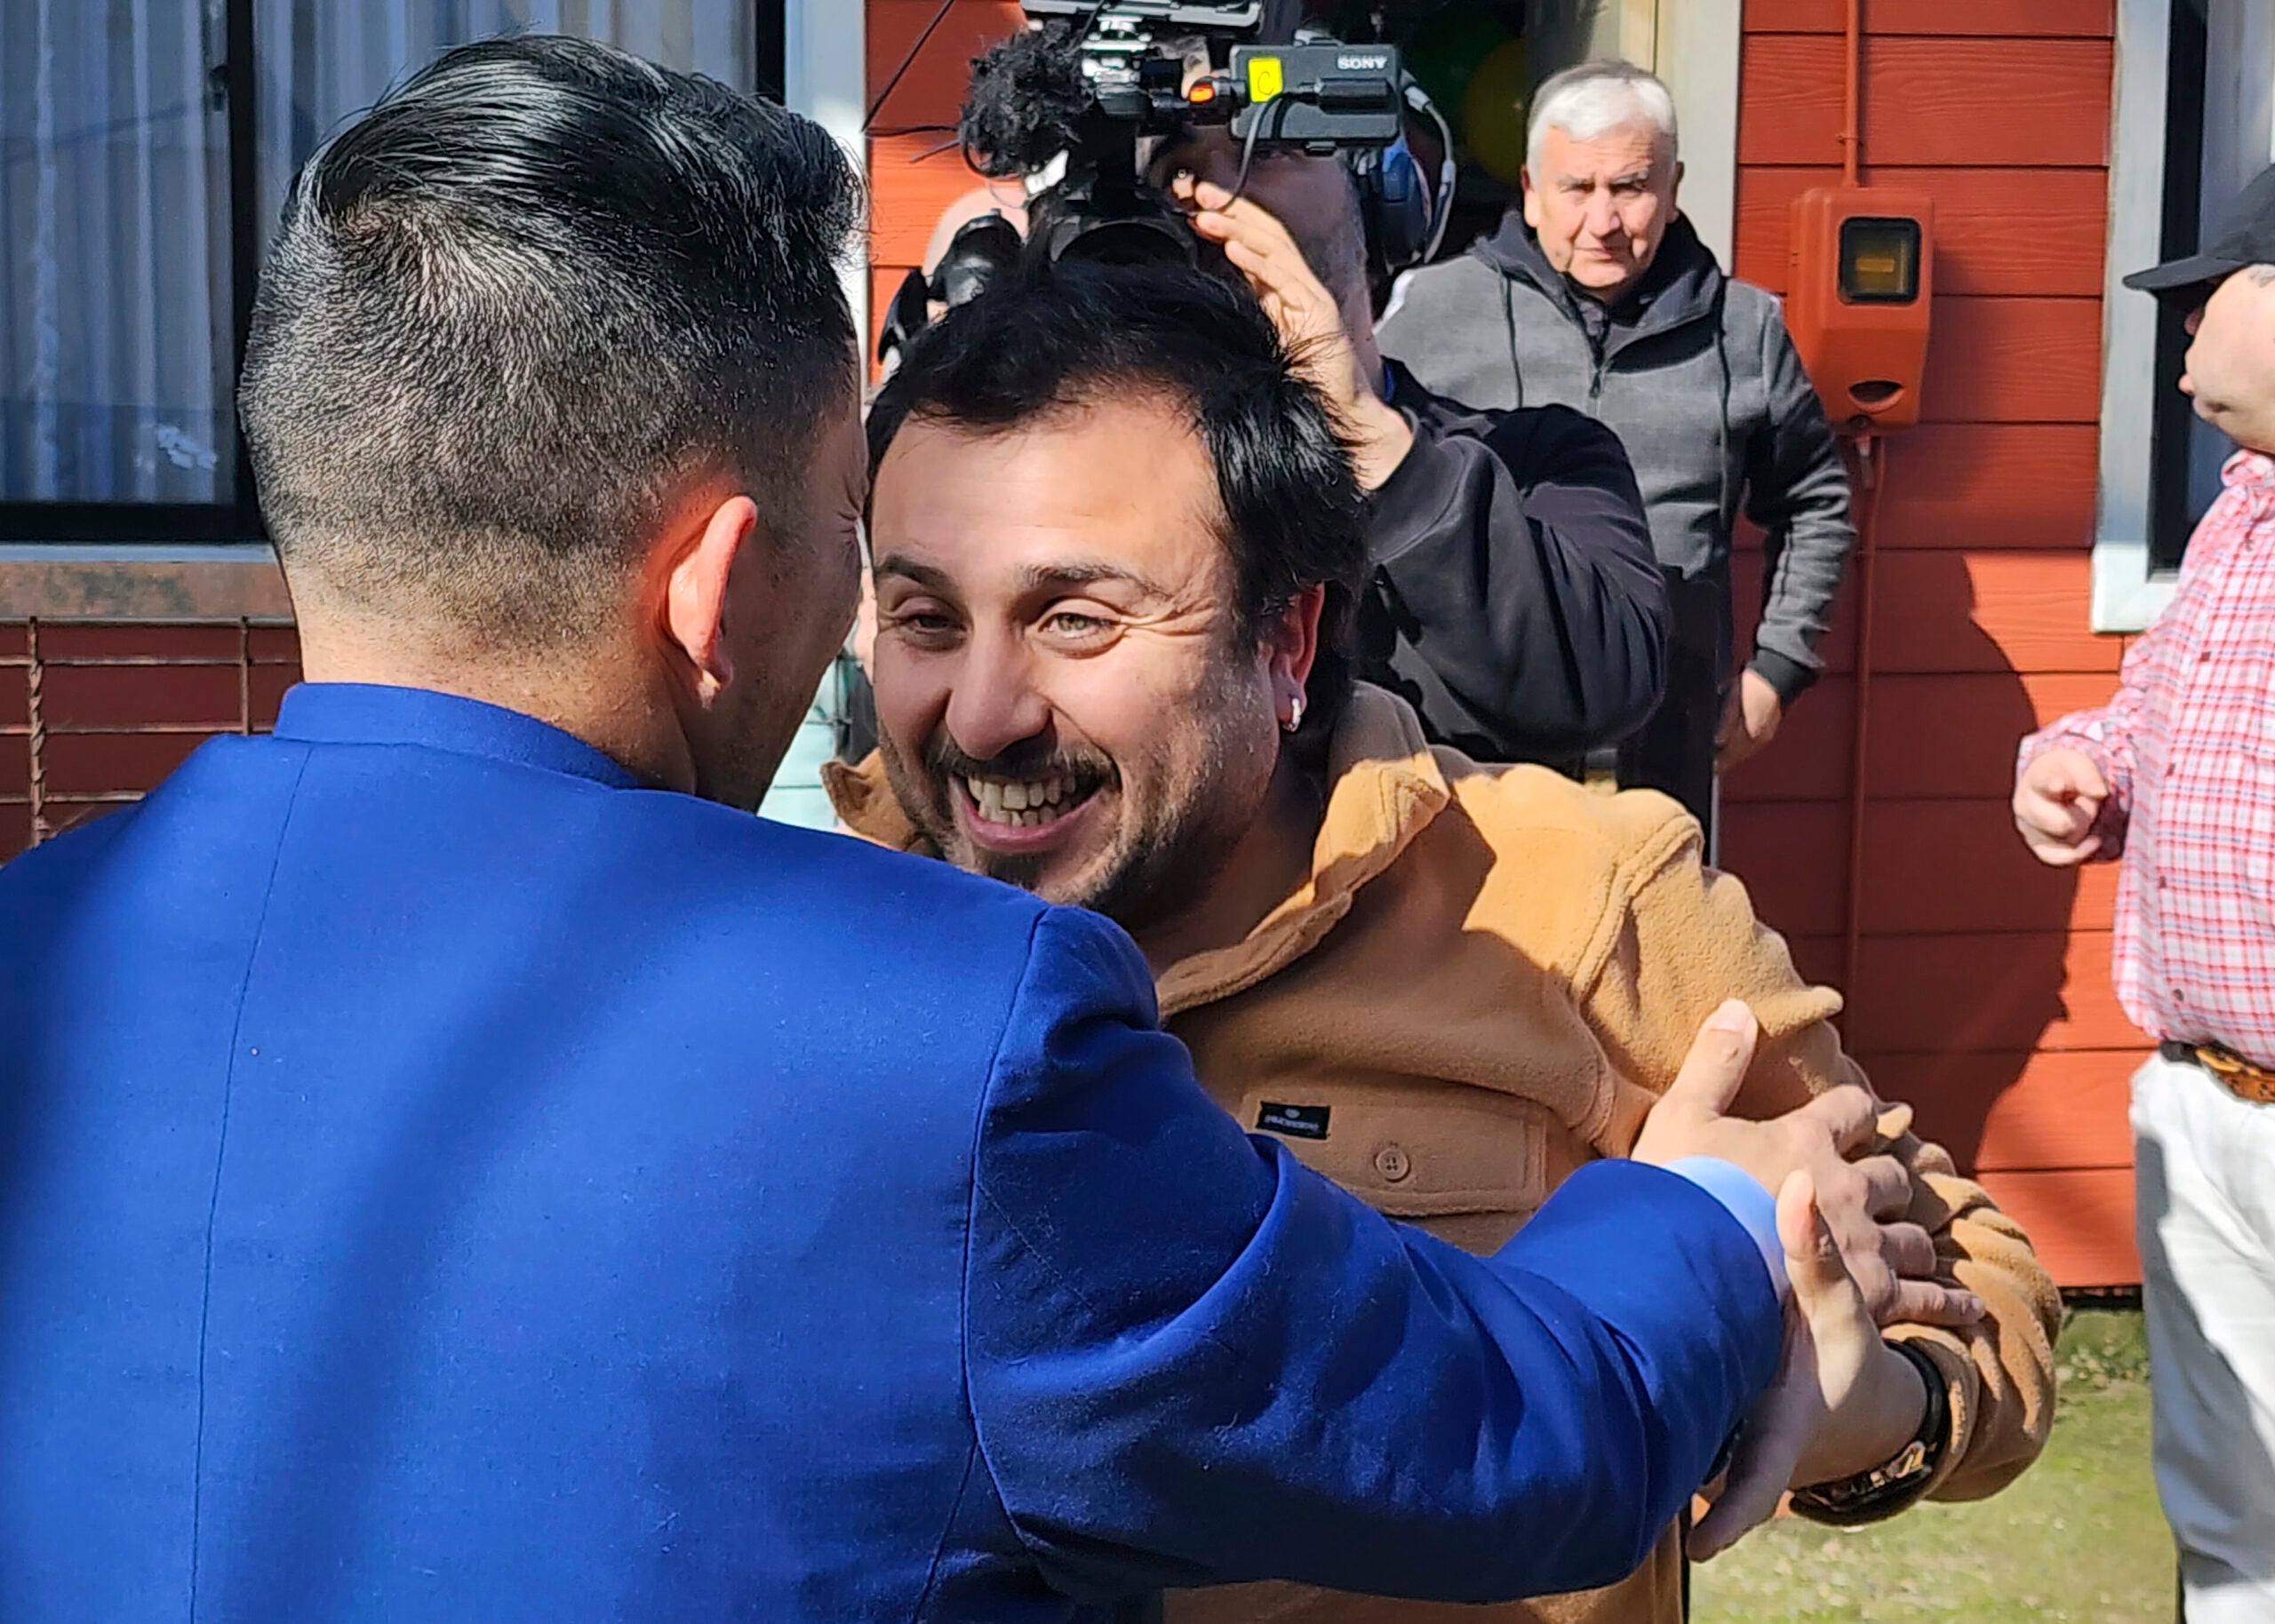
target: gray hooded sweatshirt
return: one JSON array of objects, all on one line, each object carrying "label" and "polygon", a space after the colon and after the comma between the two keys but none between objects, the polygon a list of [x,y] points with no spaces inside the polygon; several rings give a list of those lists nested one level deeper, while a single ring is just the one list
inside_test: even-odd
[{"label": "gray hooded sweatshirt", "polygon": [[1635,467],[1661,568],[1712,604],[1703,617],[1677,611],[1678,638],[1714,637],[1712,670],[1730,670],[1729,553],[1732,527],[1741,509],[1767,532],[1764,612],[1749,663],[1790,703],[1820,670],[1818,651],[1855,537],[1849,520],[1849,482],[1832,433],[1771,293],[1727,276],[1684,217],[1677,216],[1638,289],[1611,311],[1577,293],[1548,261],[1514,211],[1498,233],[1460,258],[1413,273],[1379,330],[1382,352],[1403,362],[1426,387],[1480,410],[1562,403],[1600,419],[1620,436]]}]

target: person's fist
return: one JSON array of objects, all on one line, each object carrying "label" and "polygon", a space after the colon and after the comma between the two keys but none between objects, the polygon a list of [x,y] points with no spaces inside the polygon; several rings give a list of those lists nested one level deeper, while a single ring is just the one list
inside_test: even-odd
[{"label": "person's fist", "polygon": [[1718,728],[1716,772],[1727,772],[1765,747],[1774,737],[1782,720],[1784,703],[1768,680],[1748,667],[1729,693]]},{"label": "person's fist", "polygon": [[2036,755],[2018,772],[2012,806],[2016,824],[2031,852],[2048,866],[2065,867],[2083,863],[2102,849],[2102,838],[2095,830],[2110,792],[2103,776],[2090,756],[2075,748],[2055,747]]}]

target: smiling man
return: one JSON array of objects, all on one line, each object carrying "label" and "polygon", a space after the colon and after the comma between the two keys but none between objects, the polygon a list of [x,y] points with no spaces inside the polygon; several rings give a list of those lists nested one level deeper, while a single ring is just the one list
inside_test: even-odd
[{"label": "smiling man", "polygon": [[[1627,1153],[1700,1024],[1733,997],[1759,1012],[1762,1039],[1734,1110],[1763,1119],[1865,1095],[1830,1023],[1839,999],[1803,983],[1735,881],[1702,867],[1696,824],[1660,795],[1597,796],[1543,768],[1484,768],[1425,738],[1403,702],[1351,679],[1339,646],[1366,560],[1359,490],[1322,410],[1254,303],[1203,276],[1059,267],[1042,284],[989,294],[919,338],[871,412],[880,757],[831,780],[841,814],[854,832],[1109,914],[1131,932],[1152,969],[1165,1025],[1188,1044],[1201,1083],[1234,1118],[1368,1200],[1466,1249],[1491,1254],[1586,1165]],[[2032,1459],[2050,1424],[2055,1292],[2016,1228],[1907,1126],[1908,1112],[1864,1109],[1848,1142],[1870,1158],[1816,1167],[1835,1228],[1881,1319],[1824,1437],[1790,1477],[1805,1509],[1836,1522],[1891,1515],[1928,1493],[1961,1499],[1993,1491]],[[1182,1599],[1178,1620],[1535,1620],[1529,1605],[1483,1615],[1284,1588]],[[1553,1604],[1555,1619],[1668,1624],[1680,1616],[1682,1548],[1670,1529],[1641,1571],[1614,1588]],[[1883,1253],[1873,1214],[1912,1225]]]},{"label": "smiling man", "polygon": [[[1521,1596],[1621,1572],[1692,1493],[1780,1361],[1779,1260],[1812,1326],[1864,1318],[1843,1271],[1816,1246],[1802,1178],[1768,1225],[1768,1194],[1834,1122],[1760,1125],[1723,1115],[1738,1032],[1654,1117],[1653,1157],[1599,1169],[1491,1260],[1394,1225],[1224,1118],[1158,1023],[1147,967],[1112,924],[948,869],[752,816],[853,613],[862,488],[856,324],[841,284],[861,189],[831,135],[778,106],[579,40],[520,35],[451,51],[322,147],[291,187],[251,323],[241,405],[264,513],[293,596],[306,673],[268,736],[210,741],[147,798],[0,868],[0,1610],[9,1624],[192,1618],[216,1624],[604,1620],[619,1624],[1056,1624],[1146,1616],[1161,1586],[1275,1575],[1443,1596]],[[1638,1263],[1608,1265],[1621,1238],[1673,1232]],[[1795,1340],[1783,1396],[1820,1391]]]}]

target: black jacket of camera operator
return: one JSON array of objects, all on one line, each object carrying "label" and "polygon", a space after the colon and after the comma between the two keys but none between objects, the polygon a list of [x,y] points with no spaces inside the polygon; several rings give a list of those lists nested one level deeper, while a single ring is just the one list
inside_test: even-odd
[{"label": "black jacket of camera operator", "polygon": [[1478,411],[1426,390],[1396,362],[1386,362],[1390,402],[1415,428],[1415,445],[1374,497],[1370,541],[1377,571],[1360,610],[1357,674],[1403,695],[1417,707],[1432,738],[1487,761],[1538,761],[1570,769],[1590,751],[1631,733],[1654,711],[1664,681],[1670,609],[1636,479],[1617,435],[1587,416],[1562,406]]}]

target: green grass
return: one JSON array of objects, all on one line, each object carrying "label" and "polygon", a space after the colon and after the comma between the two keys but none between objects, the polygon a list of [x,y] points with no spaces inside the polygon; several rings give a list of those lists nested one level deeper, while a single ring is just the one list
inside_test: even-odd
[{"label": "green grass", "polygon": [[2068,1620],[2084,1624],[2162,1624],[2173,1617],[2174,1556],[2151,1479],[2145,1349],[2138,1313],[2087,1310],[2073,1314],[2060,1345],[2061,1403],[2046,1455],[2003,1493],[1972,1505],[1927,1504],[1878,1527],[1842,1532],[1786,1518],[1757,1532],[1733,1551],[1694,1572],[1694,1618],[1697,1624],[2019,1624]]}]

